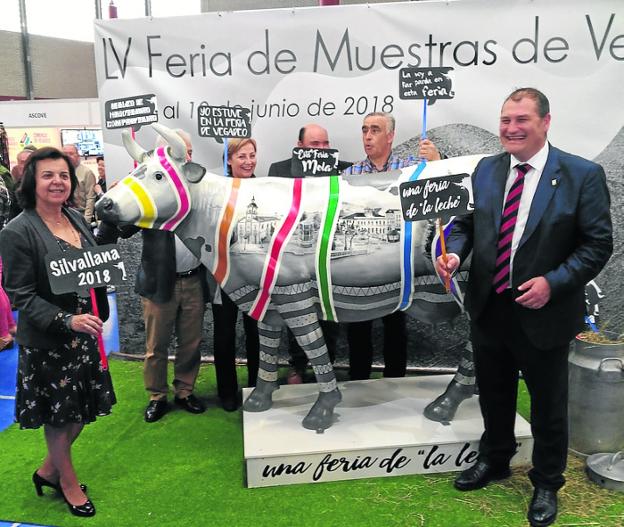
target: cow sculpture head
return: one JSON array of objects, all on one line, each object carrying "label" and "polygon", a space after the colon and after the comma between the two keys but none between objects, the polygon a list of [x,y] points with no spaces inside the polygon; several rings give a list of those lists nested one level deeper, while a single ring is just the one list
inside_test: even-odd
[{"label": "cow sculpture head", "polygon": [[187,160],[186,144],[176,132],[162,125],[156,123],[151,125],[158,134],[163,137],[167,144],[148,152],[142,149],[127,131],[123,130],[122,137],[125,148],[138,165],[133,171],[110,190],[105,195],[97,204],[96,209],[98,216],[104,220],[118,224],[133,224],[140,227],[172,231],[186,218],[191,208],[191,194],[189,190],[189,183],[198,183],[205,174],[205,170],[202,166]]}]

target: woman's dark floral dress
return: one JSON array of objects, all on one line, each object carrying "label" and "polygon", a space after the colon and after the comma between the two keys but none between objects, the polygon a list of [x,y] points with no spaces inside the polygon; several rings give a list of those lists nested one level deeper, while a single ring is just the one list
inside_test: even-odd
[{"label": "woman's dark floral dress", "polygon": [[[15,416],[21,428],[37,428],[44,424],[55,426],[62,426],[69,423],[90,423],[98,416],[109,414],[116,400],[109,371],[105,371],[101,368],[97,339],[87,334],[73,332],[68,329],[63,318],[64,313],[60,310],[52,324],[56,325],[56,329],[72,335],[71,341],[59,348],[45,349],[21,346],[19,354]],[[78,297],[78,301],[83,313],[89,312],[91,305],[90,299]],[[59,245],[66,249],[68,244],[59,238]]]}]

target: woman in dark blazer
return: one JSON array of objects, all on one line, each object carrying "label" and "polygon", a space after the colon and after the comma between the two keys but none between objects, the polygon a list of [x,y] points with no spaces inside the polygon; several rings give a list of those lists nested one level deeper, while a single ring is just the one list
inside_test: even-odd
[{"label": "woman in dark blazer", "polygon": [[86,494],[86,487],[79,484],[71,459],[71,447],[85,424],[94,421],[96,417],[110,413],[115,397],[109,372],[100,365],[97,337],[108,314],[105,289],[95,290],[100,317],[91,314],[91,301],[72,293],[57,295],[52,292],[46,269],[45,256],[54,254],[61,256],[66,251],[96,244],[82,215],[66,206],[77,184],[73,166],[67,156],[54,148],[47,147],[35,151],[26,163],[19,195],[24,211],[0,232],[0,252],[4,265],[4,288],[20,313],[16,337],[19,344],[19,356],[16,403],[16,419],[22,428],[38,428],[43,425],[48,455],[32,477],[37,494],[42,496],[42,486],[48,486],[60,492],[73,515],[93,516],[96,510]]},{"label": "woman in dark blazer", "polygon": [[[236,411],[240,404],[235,360],[236,356],[236,325],[239,308],[223,291],[220,291],[221,303],[212,303],[212,309],[214,324],[214,361],[217,381],[218,395],[224,410],[229,411]],[[256,165],[256,141],[250,137],[245,139],[233,139],[228,141],[227,160],[228,176],[236,178],[246,178],[255,177],[254,172]],[[247,360],[248,386],[252,387],[256,385],[259,366],[259,337],[257,325],[257,321],[243,312],[243,324],[245,332],[245,344]]]}]

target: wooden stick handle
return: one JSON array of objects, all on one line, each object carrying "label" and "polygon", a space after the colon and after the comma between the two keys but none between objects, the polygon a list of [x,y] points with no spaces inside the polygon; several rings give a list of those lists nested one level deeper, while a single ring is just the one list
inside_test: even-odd
[{"label": "wooden stick handle", "polygon": [[[442,257],[445,264],[449,261],[447,256],[445,238],[444,231],[441,218],[439,218],[435,221],[437,221],[438,226]],[[444,284],[446,292],[450,293],[451,289],[450,284],[450,277],[448,273],[444,280]]]}]

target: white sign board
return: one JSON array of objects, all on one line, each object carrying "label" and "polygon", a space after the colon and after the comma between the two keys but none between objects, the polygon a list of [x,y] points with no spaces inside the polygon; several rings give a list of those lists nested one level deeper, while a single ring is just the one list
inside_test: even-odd
[{"label": "white sign board", "polygon": [[[328,128],[332,147],[340,151],[342,159],[354,161],[364,158],[360,132],[363,116],[372,111],[392,112],[397,119],[395,147],[421,134],[422,101],[399,99],[399,70],[403,68],[452,68],[454,99],[436,101],[429,109],[427,129],[445,132],[440,149],[454,152],[470,144],[464,135],[476,131],[497,134],[499,112],[503,99],[516,87],[530,85],[542,90],[551,100],[553,119],[549,135],[554,146],[593,159],[612,141],[624,123],[624,106],[620,103],[624,44],[624,17],[621,0],[571,0],[564,2],[524,0],[464,0],[460,1],[418,2],[214,13],[184,17],[104,20],[96,22],[95,52],[101,111],[108,101],[148,93],[156,94],[160,123],[192,133],[195,160],[213,172],[220,172],[223,148],[214,138],[198,137],[198,108],[203,104],[214,106],[240,106],[250,109],[253,136],[258,142],[258,176],[266,175],[271,162],[289,158],[301,126],[314,121]],[[104,130],[108,174],[118,180],[133,167],[121,144],[121,129]],[[152,132],[144,127],[137,134],[140,144],[153,142]],[[460,151],[461,156],[488,151]],[[462,134],[454,130],[461,124]]]}]

